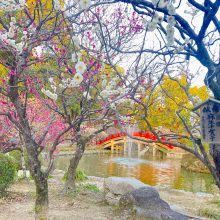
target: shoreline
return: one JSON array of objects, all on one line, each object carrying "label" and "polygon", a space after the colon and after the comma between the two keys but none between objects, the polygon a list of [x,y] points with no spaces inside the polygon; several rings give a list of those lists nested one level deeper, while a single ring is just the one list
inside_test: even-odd
[{"label": "shoreline", "polygon": [[[76,220],[80,219],[91,220],[108,220],[111,215],[113,220],[121,220],[130,219],[128,215],[123,217],[115,215],[115,207],[106,204],[105,200],[104,185],[104,180],[107,178],[94,176],[88,176],[88,180],[81,181],[77,181],[78,191],[74,194],[65,196],[60,194],[60,193],[64,186],[62,179],[64,171],[55,169],[51,179],[48,179],[50,204],[49,215],[49,219],[58,220]],[[199,210],[202,209],[217,210],[216,212],[220,213],[220,206],[212,202],[220,199],[220,194],[200,193],[193,193],[188,191],[172,189],[165,187],[160,187],[156,186],[155,188],[159,193],[161,198],[167,202],[173,210],[194,218],[206,220],[212,218],[209,218],[199,215]],[[30,220],[34,219],[34,210],[33,212],[35,188],[33,182],[33,181],[22,180],[15,183],[10,189],[9,199],[0,199],[0,220],[11,219],[24,220]],[[85,187],[89,185],[94,187],[94,184],[99,191],[93,191]]]}]

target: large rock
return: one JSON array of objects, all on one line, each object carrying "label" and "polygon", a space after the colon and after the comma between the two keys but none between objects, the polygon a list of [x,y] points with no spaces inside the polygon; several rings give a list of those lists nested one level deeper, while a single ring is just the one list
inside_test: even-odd
[{"label": "large rock", "polygon": [[133,191],[126,194],[121,197],[119,201],[119,208],[122,212],[125,211],[137,219],[158,220],[185,220],[189,218],[177,212],[176,212],[171,209],[168,203],[161,199],[158,192],[152,187],[141,187],[141,188],[133,190]]},{"label": "large rock", "polygon": [[108,177],[110,178],[106,178],[104,182],[104,188],[105,192],[111,192],[112,194],[119,195],[123,195],[129,192],[130,192],[135,189],[146,186],[146,184],[134,178],[124,177]]},{"label": "large rock", "polygon": [[105,199],[108,204],[113,205],[118,205],[120,197],[125,194],[129,192],[130,192],[135,189],[146,186],[147,185],[138,180],[134,178],[124,177],[110,177],[105,179],[104,183]]}]

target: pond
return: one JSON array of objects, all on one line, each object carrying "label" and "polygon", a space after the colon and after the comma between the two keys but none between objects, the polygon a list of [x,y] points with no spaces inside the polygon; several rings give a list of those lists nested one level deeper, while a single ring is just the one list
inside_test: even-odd
[{"label": "pond", "polygon": [[[175,189],[184,190],[195,192],[212,192],[215,187],[214,181],[210,175],[208,174],[197,173],[188,171],[181,167],[181,162],[177,159],[162,159],[149,157],[147,158],[142,158],[128,157],[123,155],[111,154],[90,154],[88,155],[84,155],[80,162],[79,167],[82,170],[89,176],[96,176],[103,177],[114,176],[133,177],[147,184],[154,186],[162,186],[171,188]],[[60,156],[55,159],[55,167],[58,169],[67,170],[68,165],[70,157],[65,156]]]}]

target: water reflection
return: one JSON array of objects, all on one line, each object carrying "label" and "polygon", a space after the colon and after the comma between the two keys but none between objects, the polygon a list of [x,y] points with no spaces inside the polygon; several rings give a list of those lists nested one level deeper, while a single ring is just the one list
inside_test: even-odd
[{"label": "water reflection", "polygon": [[[80,163],[80,169],[84,170],[87,175],[104,177],[111,176],[120,176],[133,177],[138,179],[145,183],[153,186],[157,185],[161,186],[165,186],[176,189],[182,189],[195,192],[209,192],[213,191],[214,182],[210,175],[206,174],[194,173],[181,169],[181,165],[179,160],[170,159],[140,158],[129,158],[122,155],[105,155],[94,154],[92,155],[84,155]],[[55,164],[56,168],[66,170],[69,163],[69,157],[60,157],[55,160]]]}]

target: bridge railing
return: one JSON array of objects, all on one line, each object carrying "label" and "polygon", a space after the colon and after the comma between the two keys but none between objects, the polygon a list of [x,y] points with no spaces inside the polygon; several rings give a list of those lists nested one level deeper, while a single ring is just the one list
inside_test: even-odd
[{"label": "bridge railing", "polygon": [[[124,133],[118,133],[116,134],[112,134],[108,136],[107,137],[96,141],[96,145],[103,145],[105,143],[118,138],[122,137],[126,137],[127,135]],[[157,140],[157,138],[154,134],[147,132],[143,132],[137,131],[139,132],[133,132],[132,136],[137,137],[142,139],[151,140]],[[163,144],[166,148],[171,149],[175,148],[174,147],[173,145],[169,144]],[[166,140],[165,137],[161,137],[161,140]]]}]

